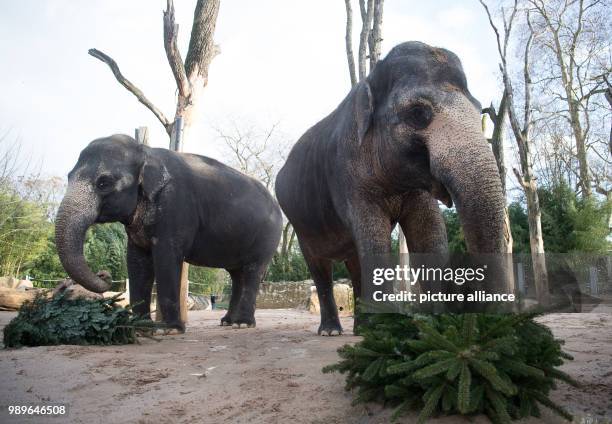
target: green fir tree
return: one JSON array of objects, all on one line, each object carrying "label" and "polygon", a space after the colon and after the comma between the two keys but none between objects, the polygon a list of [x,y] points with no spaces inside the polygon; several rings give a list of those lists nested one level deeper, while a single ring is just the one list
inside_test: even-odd
[{"label": "green fir tree", "polygon": [[565,359],[573,359],[561,350],[563,342],[554,338],[550,330],[534,320],[534,314],[463,314],[423,315],[375,314],[362,329],[363,340],[353,346],[347,344],[338,350],[341,362],[323,368],[324,372],[338,371],[346,374],[346,390],[356,390],[355,403],[376,401],[395,406],[393,420],[409,410],[420,410],[418,423],[425,423],[431,416],[458,414],[465,415],[486,414],[493,423],[506,423],[528,416],[540,417],[540,406],[547,407],[569,421],[573,417],[548,397],[558,380],[576,386],[576,381],[558,369]]}]

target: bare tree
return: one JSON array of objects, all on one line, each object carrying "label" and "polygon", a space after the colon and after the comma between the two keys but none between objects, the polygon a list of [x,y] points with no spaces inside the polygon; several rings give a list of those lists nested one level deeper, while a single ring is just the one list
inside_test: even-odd
[{"label": "bare tree", "polygon": [[541,213],[537,188],[537,182],[533,170],[533,159],[531,151],[534,143],[531,138],[532,120],[530,62],[531,50],[534,34],[530,19],[529,12],[524,13],[529,30],[528,36],[522,51],[522,71],[524,91],[522,112],[523,116],[521,125],[515,103],[513,89],[508,61],[508,46],[516,16],[519,12],[518,0],[514,1],[509,13],[502,7],[503,32],[501,36],[488,7],[484,0],[479,0],[486,12],[491,27],[495,33],[500,63],[500,67],[506,95],[506,108],[514,137],[519,151],[520,169],[513,169],[519,183],[526,195],[530,240],[530,244],[537,298],[540,303],[544,305],[548,303],[549,294],[547,273],[541,221]]},{"label": "bare tree", "polygon": [[[575,155],[578,167],[578,188],[584,197],[591,196],[593,179],[589,163],[589,152],[597,149],[590,137],[594,112],[593,96],[608,91],[603,76],[610,74],[610,47],[609,4],[601,0],[529,0],[534,26],[539,35],[535,41],[540,64],[538,85],[541,85],[543,94],[548,95],[550,99],[543,107],[543,113],[553,118],[562,116],[566,119],[575,144]],[[596,140],[599,144],[607,146],[603,140]]]},{"label": "bare tree", "polygon": [[[506,106],[507,100],[507,93],[504,89],[497,111],[493,103],[482,111],[482,113],[488,115],[493,125],[492,137],[487,140],[492,145],[492,149],[497,165],[501,180],[504,199],[506,196],[506,180],[507,174],[505,162],[504,143],[504,129],[506,124],[507,110]],[[507,205],[504,208],[504,234],[506,249],[506,253],[512,253],[513,241]],[[483,133],[486,129],[486,120],[484,115],[482,121]]]},{"label": "bare tree", "polygon": [[375,0],[373,7],[372,28],[368,36],[368,40],[370,64],[370,71],[372,70],[380,58],[381,54],[382,36],[383,2],[384,0]]},{"label": "bare tree", "polygon": [[[610,107],[611,110],[612,108],[612,85],[608,80],[606,76],[602,76],[606,84],[607,88],[605,92],[605,97]],[[609,145],[608,145],[610,153],[612,153],[612,124],[611,122],[610,128]]]},{"label": "bare tree", "polygon": [[345,46],[346,50],[351,86],[356,85],[357,81],[353,48],[352,43],[352,27],[353,29],[352,20],[353,13],[352,11],[351,0],[345,0],[346,14]]},{"label": "bare tree", "polygon": [[286,156],[287,144],[279,134],[279,122],[274,123],[264,130],[258,128],[254,125],[244,124],[244,119],[240,125],[232,118],[223,128],[217,125],[214,129],[217,134],[231,154],[227,162],[247,175],[261,181],[267,189],[273,192],[276,174]]},{"label": "bare tree", "polygon": [[193,112],[202,91],[208,82],[208,71],[210,63],[219,52],[219,48],[214,43],[214,35],[220,0],[198,0],[196,4],[189,46],[185,61],[182,58],[177,46],[178,26],[175,22],[174,6],[172,0],[167,0],[167,8],[163,13],[164,47],[169,64],[177,86],[177,100],[174,120],[169,120],[160,109],[155,106],[135,85],[122,75],[116,62],[108,55],[96,49],[90,49],[89,54],[106,63],[110,68],[118,82],[122,85],[153,113],[164,127],[169,136],[173,137],[175,124],[178,118],[182,118],[184,140],[193,119]]},{"label": "bare tree", "polygon": [[367,65],[366,58],[367,60],[368,41],[371,31],[374,14],[374,0],[367,0],[367,5],[365,0],[359,0],[362,23],[362,27],[359,40],[358,60],[359,80],[363,80],[367,75]]},{"label": "bare tree", "polygon": [[369,71],[371,71],[376,63],[380,58],[381,52],[383,8],[384,0],[359,0],[359,7],[362,24],[359,39],[357,62],[358,66],[358,76],[355,69],[355,60],[353,51],[352,34],[352,11],[351,0],[345,0],[346,16],[346,24],[345,39],[347,58],[350,78],[352,87],[353,86],[368,75],[368,57],[369,59]]},{"label": "bare tree", "polygon": [[[262,182],[270,192],[274,193],[274,182],[279,169],[285,161],[289,146],[284,136],[280,134],[278,122],[273,124],[268,128],[264,130],[258,128],[253,125],[244,124],[244,120],[239,120],[243,123],[239,125],[237,120],[232,119],[222,128],[218,126],[215,129],[219,138],[223,140],[230,154],[229,164],[238,169],[245,174],[257,179]],[[284,221],[281,241],[278,253],[282,271],[287,272],[290,254],[295,244],[295,231],[289,221],[283,216]]]},{"label": "bare tree", "polygon": [[9,140],[8,133],[0,135],[0,275],[18,276],[22,271],[23,265],[35,257],[46,248],[46,242],[51,226],[50,221],[53,208],[50,202],[56,199],[55,194],[57,179],[46,180],[41,178],[38,172],[31,172],[31,159],[22,154],[19,140]]},{"label": "bare tree", "polygon": [[[214,43],[214,33],[221,0],[198,0],[195,7],[190,40],[186,57],[184,62],[177,45],[178,26],[175,22],[174,6],[172,0],[167,0],[167,6],[163,14],[164,47],[169,64],[177,86],[177,97],[174,120],[170,121],[159,108],[154,105],[133,83],[123,76],[116,62],[108,55],[96,49],[90,49],[89,54],[107,64],[110,68],[118,82],[122,85],[153,113],[164,127],[170,138],[169,146],[171,150],[181,151],[185,141],[189,138],[189,130],[192,125],[194,117],[194,112],[201,94],[208,82],[208,71],[210,63],[219,52],[218,48]],[[187,321],[187,314],[185,302],[187,294],[188,265],[184,262],[181,274],[181,320]]]}]

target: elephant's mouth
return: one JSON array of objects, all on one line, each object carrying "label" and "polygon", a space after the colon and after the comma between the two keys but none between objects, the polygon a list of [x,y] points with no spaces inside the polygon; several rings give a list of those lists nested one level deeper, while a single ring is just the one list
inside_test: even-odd
[{"label": "elephant's mouth", "polygon": [[433,197],[442,202],[446,207],[450,208],[454,205],[451,197],[448,191],[444,185],[438,181],[434,179],[432,183],[431,193]]}]

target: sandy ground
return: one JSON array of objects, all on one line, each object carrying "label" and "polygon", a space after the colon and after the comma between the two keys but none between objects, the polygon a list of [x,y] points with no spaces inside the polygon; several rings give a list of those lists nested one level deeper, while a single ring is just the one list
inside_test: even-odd
[{"label": "sandy ground", "polygon": [[[183,335],[167,336],[160,342],[144,339],[140,345],[101,347],[57,346],[0,351],[0,422],[141,423],[326,423],[387,423],[391,412],[376,405],[351,406],[351,394],[343,391],[343,376],[336,374],[321,374],[321,367],[337,361],[336,348],[359,340],[350,333],[337,337],[320,337],[315,334],[319,318],[304,311],[290,310],[258,310],[256,329],[234,329],[218,326],[222,311],[190,312],[188,331]],[[579,390],[561,385],[552,397],[579,416],[575,422],[589,424],[612,422],[612,314],[595,312],[587,314],[557,314],[544,317],[544,322],[552,327],[556,335],[566,339],[566,350],[577,359],[562,368],[585,384]],[[38,417],[26,420],[8,416],[6,406],[16,404],[68,404],[68,415],[61,418]],[[431,421],[439,424],[488,422],[483,416],[470,419],[447,417]],[[523,423],[558,423],[558,418],[548,415],[541,420],[528,420]],[[0,326],[5,324],[16,314],[5,312],[0,314]],[[400,421],[408,423],[416,422],[414,414]],[[351,318],[342,320],[345,328],[352,328]]]}]

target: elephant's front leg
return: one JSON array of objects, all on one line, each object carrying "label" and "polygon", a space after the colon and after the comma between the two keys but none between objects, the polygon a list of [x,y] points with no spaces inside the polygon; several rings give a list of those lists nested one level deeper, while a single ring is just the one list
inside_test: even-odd
[{"label": "elephant's front leg", "polygon": [[171,241],[165,242],[160,239],[157,244],[153,249],[153,256],[155,276],[157,283],[157,293],[159,306],[162,314],[163,320],[169,327],[185,332],[185,324],[180,318],[180,281],[183,257],[180,253],[168,247],[173,245]]},{"label": "elephant's front leg", "polygon": [[146,252],[128,240],[127,253],[127,261],[129,281],[130,299],[130,303],[134,305],[133,310],[136,314],[146,319],[150,319],[150,308],[152,287],[154,280],[154,272],[153,259],[150,252]]},{"label": "elephant's front leg", "polygon": [[[414,270],[423,267],[436,268],[445,266],[448,258],[448,244],[445,223],[437,201],[430,193],[423,191],[417,191],[406,197],[402,208],[403,212],[399,222],[405,236],[410,258],[410,265]],[[412,285],[410,291],[418,295],[427,291],[439,292],[442,288],[439,282],[421,279],[416,285]],[[436,305],[420,305],[423,311],[431,310]]]},{"label": "elephant's front leg", "polygon": [[405,198],[402,208],[403,212],[399,222],[405,236],[409,252],[417,254],[434,254],[444,256],[448,254],[448,245],[446,229],[443,217],[436,199],[432,197],[430,193],[423,191],[416,191]]},{"label": "elephant's front leg", "polygon": [[377,205],[367,204],[358,204],[353,207],[351,212],[351,225],[361,270],[361,297],[360,302],[365,311],[369,309],[368,305],[373,306],[377,304],[376,310],[381,306],[379,293],[392,293],[394,281],[386,281],[381,284],[375,284],[374,276],[379,274],[382,270],[395,268],[394,262],[391,250],[391,221],[387,213]]}]

